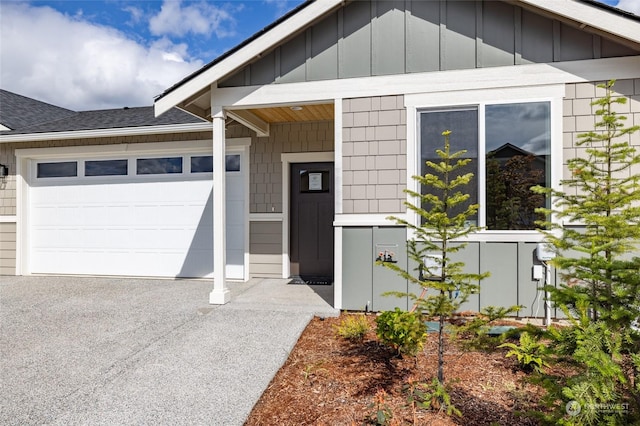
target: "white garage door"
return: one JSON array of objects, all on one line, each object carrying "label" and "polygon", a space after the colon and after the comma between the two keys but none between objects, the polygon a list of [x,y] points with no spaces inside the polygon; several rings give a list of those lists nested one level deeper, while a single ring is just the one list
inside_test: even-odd
[{"label": "white garage door", "polygon": [[[181,277],[211,277],[213,272],[212,156],[200,155],[132,156],[127,158],[66,160],[62,161],[34,160],[29,195],[29,264],[32,273]],[[241,168],[241,154],[227,155],[226,194],[227,241],[227,277],[244,279],[244,172]]]}]

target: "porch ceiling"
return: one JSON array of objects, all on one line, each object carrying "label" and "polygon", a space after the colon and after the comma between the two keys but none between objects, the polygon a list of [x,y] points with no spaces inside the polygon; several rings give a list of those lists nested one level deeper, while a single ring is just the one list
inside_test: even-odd
[{"label": "porch ceiling", "polygon": [[257,108],[248,110],[264,121],[270,123],[293,122],[334,120],[334,104],[317,104],[307,105],[283,106],[279,107]]}]

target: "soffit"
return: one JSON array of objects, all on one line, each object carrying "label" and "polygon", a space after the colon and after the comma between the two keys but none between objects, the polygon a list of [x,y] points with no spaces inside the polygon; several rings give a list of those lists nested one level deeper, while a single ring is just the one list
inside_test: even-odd
[{"label": "soffit", "polygon": [[334,120],[334,104],[320,104],[318,105],[303,105],[290,107],[288,106],[279,107],[261,108],[249,109],[249,111],[268,123],[294,122]]}]

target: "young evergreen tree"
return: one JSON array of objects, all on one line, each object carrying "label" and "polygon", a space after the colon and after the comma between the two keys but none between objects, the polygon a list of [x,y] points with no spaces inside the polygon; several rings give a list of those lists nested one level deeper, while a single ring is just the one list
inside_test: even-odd
[{"label": "young evergreen tree", "polygon": [[[469,203],[470,196],[461,190],[472,182],[473,173],[458,174],[473,160],[464,157],[465,151],[451,152],[449,139],[452,132],[448,130],[442,133],[444,137],[444,148],[436,150],[440,162],[426,161],[427,166],[434,172],[412,177],[419,183],[420,187],[426,189],[425,193],[406,190],[409,195],[419,201],[415,204],[405,201],[408,210],[416,213],[421,221],[418,225],[394,216],[388,218],[408,228],[414,236],[407,243],[408,256],[418,267],[410,272],[393,263],[377,262],[393,270],[413,284],[419,285],[423,290],[420,295],[393,292],[389,294],[404,297],[409,296],[415,303],[412,311],[416,310],[439,320],[437,385],[439,393],[444,391],[444,330],[446,321],[467,301],[469,296],[479,291],[479,281],[489,275],[467,273],[463,271],[464,263],[452,261],[452,255],[465,248],[466,243],[459,241],[480,229],[468,221],[477,213],[478,205]],[[443,397],[442,404],[447,405]]]},{"label": "young evergreen tree", "polygon": [[[630,143],[631,136],[640,126],[625,127],[626,117],[616,112],[616,106],[626,104],[627,98],[614,96],[614,81],[598,86],[605,91],[604,96],[593,102],[597,119],[595,130],[580,135],[577,145],[585,155],[567,161],[570,178],[562,181],[563,190],[534,187],[534,192],[553,197],[553,208],[539,210],[549,219],[541,223],[546,239],[556,250],[558,256],[551,262],[560,272],[565,283],[556,287],[548,286],[552,301],[567,314],[571,327],[560,330],[551,328],[549,335],[553,341],[553,349],[558,356],[570,356],[578,365],[579,374],[551,387],[556,397],[576,401],[584,408],[581,412],[566,419],[566,424],[626,424],[630,421],[640,421],[640,335],[635,324],[640,314],[640,155]],[[627,410],[595,410],[600,404],[622,403],[623,400],[635,407],[632,414]]]}]

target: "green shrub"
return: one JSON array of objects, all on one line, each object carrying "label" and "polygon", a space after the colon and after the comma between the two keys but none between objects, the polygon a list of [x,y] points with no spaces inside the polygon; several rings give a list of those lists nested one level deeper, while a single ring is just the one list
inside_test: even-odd
[{"label": "green shrub", "polygon": [[393,311],[386,311],[379,315],[376,320],[377,328],[376,334],[382,343],[395,349],[401,355],[406,354],[414,356],[422,349],[427,335],[427,327],[420,313],[403,311],[397,308]]},{"label": "green shrub", "polygon": [[506,347],[510,348],[511,350],[507,352],[506,357],[516,356],[521,368],[525,371],[529,372],[533,371],[538,372],[542,372],[544,367],[548,365],[544,360],[545,345],[540,342],[527,332],[523,332],[519,338],[520,346],[513,343],[505,343],[498,346],[499,348]]},{"label": "green shrub", "polygon": [[337,335],[342,338],[351,341],[361,341],[370,329],[369,323],[366,317],[362,315],[347,315],[341,320],[340,324],[334,326]]}]

